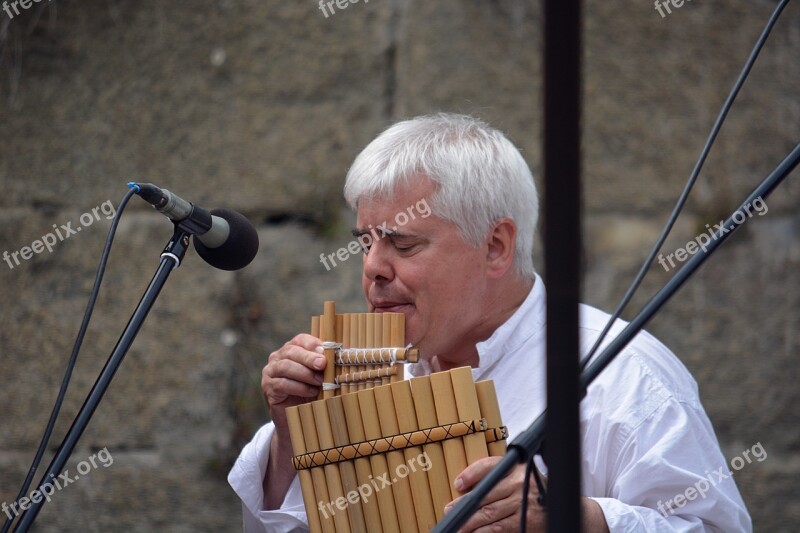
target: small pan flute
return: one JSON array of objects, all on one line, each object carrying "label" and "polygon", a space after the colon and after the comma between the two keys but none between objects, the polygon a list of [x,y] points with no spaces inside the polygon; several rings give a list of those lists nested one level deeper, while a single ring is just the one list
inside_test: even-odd
[{"label": "small pan flute", "polygon": [[454,487],[454,479],[467,465],[487,456],[499,456],[505,453],[507,432],[502,422],[493,381],[474,382],[468,366],[404,381],[402,363],[419,361],[418,350],[404,344],[404,315],[397,313],[336,314],[334,302],[325,302],[323,316],[312,318],[312,334],[322,340],[327,363],[319,400],[286,409],[294,457],[293,464],[298,473],[310,529],[314,532],[427,532],[443,517],[445,506],[461,494]]}]

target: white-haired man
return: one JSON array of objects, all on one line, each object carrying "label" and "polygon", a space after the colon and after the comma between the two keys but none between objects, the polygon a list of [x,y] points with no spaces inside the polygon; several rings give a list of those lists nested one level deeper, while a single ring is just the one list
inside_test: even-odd
[{"label": "white-haired man", "polygon": [[[423,199],[431,206],[432,216],[413,218],[400,227],[384,227],[381,239],[361,239],[368,246],[363,255],[363,288],[370,312],[403,312],[406,318],[407,339],[419,348],[424,360],[408,368],[412,376],[469,365],[476,379],[494,379],[502,414],[512,439],[545,409],[545,295],[543,283],[533,269],[532,247],[537,218],[537,197],[532,175],[520,153],[503,134],[473,117],[444,114],[415,118],[392,126],[368,145],[356,159],[347,176],[344,195],[357,214],[355,236],[363,236]],[[728,477],[691,500],[684,495],[709,473],[727,465],[699,399],[695,381],[672,353],[648,333],[640,333],[589,389],[581,408],[583,517],[586,531],[751,531],[750,519],[733,480]],[[246,531],[290,531],[307,527],[298,480],[290,462],[291,452],[284,409],[312,399],[318,394],[325,363],[318,339],[302,333],[271,354],[262,373],[262,386],[272,418],[243,450],[228,479],[242,500]],[[490,493],[464,530],[471,531],[493,524],[505,532],[518,530],[525,467],[520,466]],[[582,305],[580,336],[581,349],[586,354],[605,324],[609,315]],[[498,460],[491,457],[468,466],[455,481],[458,488],[467,492]],[[529,496],[528,531],[543,531],[546,512],[537,501],[537,490],[532,482]],[[611,338],[621,329],[621,325],[611,330]]]}]

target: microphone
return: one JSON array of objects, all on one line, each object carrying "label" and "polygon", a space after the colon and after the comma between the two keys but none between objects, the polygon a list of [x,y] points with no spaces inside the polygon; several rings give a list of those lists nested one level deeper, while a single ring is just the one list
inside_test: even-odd
[{"label": "microphone", "polygon": [[185,200],[167,190],[148,183],[138,183],[130,182],[128,187],[137,188],[136,193],[160,212],[187,231],[195,235],[194,246],[198,254],[210,265],[223,270],[233,271],[243,268],[251,262],[258,251],[259,241],[256,230],[244,216],[234,210],[226,209],[214,209],[210,211]]}]

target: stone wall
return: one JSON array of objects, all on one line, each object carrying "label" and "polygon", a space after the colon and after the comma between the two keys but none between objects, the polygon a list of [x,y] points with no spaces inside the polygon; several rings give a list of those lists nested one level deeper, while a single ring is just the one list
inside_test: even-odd
[{"label": "stone wall", "polygon": [[[262,246],[255,263],[239,273],[215,272],[190,251],[182,267],[174,272],[68,466],[70,470],[104,447],[115,459],[57,494],[39,516],[37,530],[239,531],[240,505],[224,479],[239,449],[268,417],[258,387],[266,355],[303,327],[326,299],[336,299],[345,309],[361,310],[357,257],[327,272],[318,257],[346,244],[353,219],[341,197],[342,180],[352,159],[369,140],[397,118],[442,110],[477,114],[510,134],[539,178],[541,113],[541,10],[538,2],[515,0],[375,0],[356,3],[325,17],[314,1],[230,0],[175,2],[116,0],[38,2],[12,19],[0,11],[0,247],[11,254],[64,224],[82,230],[29,259],[0,266],[0,501],[12,502],[30,461],[54,400],[88,295],[110,221],[100,212],[91,222],[81,214],[117,204],[129,181],[151,181],[206,206],[238,209],[258,226]],[[678,196],[725,96],[774,6],[774,1],[689,2],[662,18],[650,3],[585,2],[585,301],[610,310],[622,295]],[[740,230],[648,327],[690,366],[728,460],[760,441],[769,456],[735,474],[758,531],[793,531],[800,518],[800,503],[790,496],[800,491],[800,411],[796,410],[800,309],[800,244],[799,185],[795,174],[766,201],[770,212]],[[726,123],[685,211],[663,251],[672,252],[731,211],[799,140],[800,8],[792,4],[784,13]],[[120,224],[101,295],[51,447],[59,442],[152,275],[171,230],[167,221],[134,198]],[[639,307],[670,275],[657,263],[630,310]]]}]

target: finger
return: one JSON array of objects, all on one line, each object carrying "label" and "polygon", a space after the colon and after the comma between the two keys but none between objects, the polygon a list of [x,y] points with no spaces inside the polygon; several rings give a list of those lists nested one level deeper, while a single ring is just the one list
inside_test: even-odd
[{"label": "finger", "polygon": [[[513,516],[519,511],[521,503],[521,497],[519,493],[520,487],[516,487],[514,483],[508,479],[504,479],[483,499],[479,508],[465,523],[462,527],[462,531],[472,531],[481,527],[501,521],[508,517]],[[458,498],[449,504],[445,509],[446,513],[451,511],[461,498]]]},{"label": "finger", "polygon": [[465,492],[471,490],[479,481],[483,479],[490,470],[500,461],[501,457],[487,457],[479,460],[469,465],[458,475],[454,481],[455,488],[461,492]]},{"label": "finger", "polygon": [[276,358],[272,360],[264,367],[263,374],[263,379],[272,379],[283,378],[297,381],[311,385],[319,385],[322,381],[322,371],[317,369],[318,365],[316,361],[311,360],[312,368],[305,364],[309,359],[305,358],[300,354],[292,356],[287,356],[283,358]]},{"label": "finger", "polygon": [[284,401],[290,397],[310,398],[318,396],[320,388],[319,386],[309,385],[298,381],[282,378],[275,378],[270,383],[268,390],[266,393],[268,401],[271,406]]},{"label": "finger", "polygon": [[[469,491],[491,471],[502,458],[500,457],[487,457],[479,460],[465,468],[454,481],[456,488],[463,492]],[[505,498],[514,491],[518,489],[521,491],[524,482],[524,478],[526,470],[526,465],[516,465],[506,476],[501,483],[499,483],[484,497],[483,502],[485,503]],[[538,495],[538,491],[535,484],[530,484],[530,493],[535,499]]]},{"label": "finger", "polygon": [[[269,356],[269,361],[262,371],[262,379],[261,386],[266,399],[271,408],[281,405],[293,396],[299,399],[311,398],[318,395],[320,386],[323,380],[322,372],[316,368],[325,367],[325,360],[322,356],[290,342]],[[291,403],[297,403],[296,399]]]},{"label": "finger", "polygon": [[[321,351],[321,346],[318,342],[315,344],[308,339],[316,339],[309,335],[297,336],[278,350],[270,355],[268,359],[268,365],[274,363],[284,360],[288,360],[293,361],[303,366],[316,371],[320,371],[324,369],[326,365],[326,361]],[[299,342],[295,342],[301,337],[307,337]]]},{"label": "finger", "polygon": [[[497,531],[503,531],[514,532],[519,530],[520,524],[520,519],[519,514],[514,514],[499,521],[498,523],[479,527],[473,530],[463,529],[461,531],[473,531],[476,533],[493,533]],[[531,520],[529,517],[526,529],[527,533],[538,533],[544,531],[543,523],[539,520]]]},{"label": "finger", "polygon": [[[482,499],[480,509],[464,524],[464,530],[471,531],[504,520],[508,517],[518,515],[522,502],[522,490],[525,472],[525,465],[518,465]],[[499,458],[490,458],[481,460],[466,468],[459,476],[465,479],[461,482],[475,484],[493,468]],[[529,502],[535,502],[538,494],[536,487],[532,486],[529,491]],[[457,499],[447,507],[446,511],[451,510]]]},{"label": "finger", "polygon": [[[520,512],[522,506],[518,502],[514,511],[509,514],[501,513],[504,517],[495,522],[479,526],[472,531],[479,533],[488,533],[498,531],[505,531],[514,532],[519,530],[521,517]],[[534,503],[529,500],[526,518],[525,531],[532,533],[542,533],[546,531],[546,519],[544,511],[540,506]]]},{"label": "finger", "polygon": [[[482,502],[484,504],[511,498],[516,500],[517,504],[521,503],[526,471],[526,465],[521,464],[514,467],[509,474],[488,493],[484,498]],[[539,493],[535,483],[529,483],[528,494],[529,501],[537,501]]]},{"label": "finger", "polygon": [[[308,369],[290,361],[284,361],[284,363],[292,365],[292,370],[285,372],[279,372],[274,368],[265,367],[262,378],[262,390],[271,409],[294,397],[302,399],[316,397],[319,393],[323,374],[313,372]],[[293,403],[297,403],[296,399]]]},{"label": "finger", "polygon": [[322,344],[322,340],[309,334],[302,333],[295,336],[288,344],[293,344],[301,347],[309,351],[319,350],[319,353],[321,353],[321,348]]},{"label": "finger", "polygon": [[[463,526],[463,531],[516,531],[519,526],[520,512],[522,504],[521,486],[508,479],[501,482],[513,488],[506,498],[500,498],[489,503],[482,503],[478,511],[471,516]],[[539,531],[544,523],[544,517],[542,509],[537,503],[535,498],[528,497],[527,523],[530,531]],[[485,529],[490,525],[492,529]],[[492,497],[491,493],[487,498]]]}]

